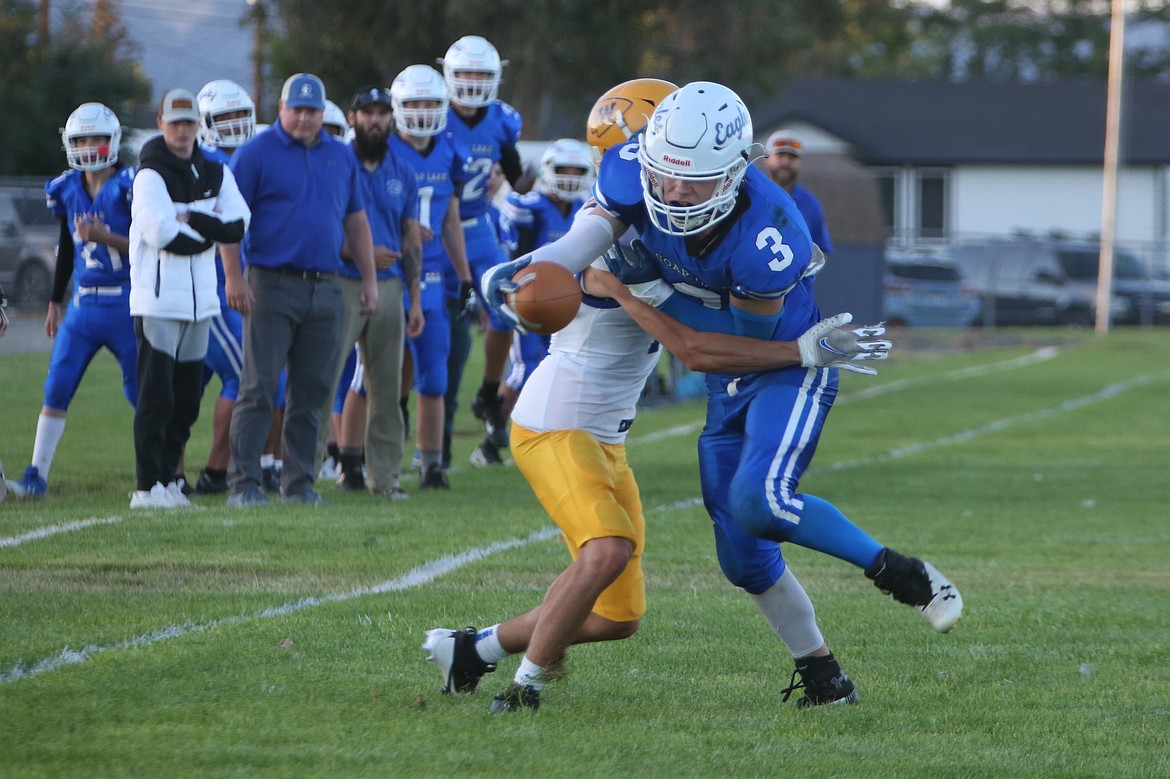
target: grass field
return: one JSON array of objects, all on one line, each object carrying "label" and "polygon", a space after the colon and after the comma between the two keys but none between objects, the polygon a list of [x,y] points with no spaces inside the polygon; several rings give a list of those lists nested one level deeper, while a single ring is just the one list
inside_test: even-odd
[{"label": "grass field", "polygon": [[[426,628],[492,624],[534,606],[569,558],[516,469],[452,472],[450,494],[416,494],[407,503],[386,503],[319,485],[334,506],[228,510],[219,499],[200,499],[201,511],[131,513],[126,496],[133,485],[131,420],[110,355],[96,359],[74,404],[50,479],[50,498],[0,505],[0,777],[311,777],[488,776],[555,777],[1162,777],[1170,775],[1170,403],[1170,332],[1005,331],[988,336],[903,334],[892,359],[875,379],[844,375],[841,396],[803,489],[834,502],[883,543],[935,562],[964,592],[968,613],[951,635],[935,635],[915,612],[883,596],[851,565],[788,546],[785,554],[812,596],[825,636],[860,690],[860,706],[799,710],[778,700],[793,664],[746,597],[725,582],[714,560],[709,523],[698,500],[695,442],[703,411],[697,402],[654,408],[640,414],[628,444],[647,510],[649,615],[630,641],[573,648],[566,679],[547,688],[538,714],[488,715],[488,699],[511,678],[518,660],[506,660],[474,696],[441,696],[438,673],[418,649]],[[47,355],[0,355],[0,455],[11,477],[29,461]],[[194,472],[207,455],[209,405],[188,450]],[[475,441],[465,403],[455,459],[462,465]]]}]

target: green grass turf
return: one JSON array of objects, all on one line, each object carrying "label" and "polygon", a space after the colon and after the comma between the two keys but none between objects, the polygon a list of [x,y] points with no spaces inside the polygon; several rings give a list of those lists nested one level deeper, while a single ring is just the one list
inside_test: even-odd
[{"label": "green grass turf", "polygon": [[[1170,530],[1166,513],[1170,451],[1170,332],[1120,331],[1102,339],[1084,332],[1037,330],[982,335],[901,333],[893,358],[874,379],[848,375],[803,489],[832,501],[883,543],[935,562],[964,592],[968,613],[950,635],[935,635],[917,613],[883,596],[851,565],[786,545],[786,557],[810,594],[827,640],[859,687],[860,706],[798,710],[778,699],[792,662],[746,597],[725,582],[714,559],[709,522],[700,504],[695,449],[701,403],[657,407],[640,413],[628,443],[648,514],[648,615],[630,641],[573,648],[566,679],[547,688],[540,711],[499,718],[486,712],[490,697],[511,678],[518,659],[505,660],[473,696],[441,696],[438,673],[418,649],[427,628],[491,624],[533,607],[569,558],[557,538],[530,540],[550,524],[515,468],[484,472],[462,466],[476,439],[474,421],[463,404],[450,494],[414,494],[407,503],[388,503],[318,485],[335,506],[228,510],[220,499],[200,498],[201,511],[130,513],[126,494],[133,486],[131,418],[111,356],[96,358],[74,403],[44,501],[11,500],[0,507],[0,777],[774,776],[809,777],[1156,777],[1170,775]],[[0,455],[11,478],[29,461],[47,355],[0,355]],[[517,544],[439,574],[427,564],[511,538]],[[210,397],[189,449],[189,473],[207,457]],[[87,520],[94,524],[36,539],[26,535]],[[469,369],[465,395],[477,385],[477,361]]]}]

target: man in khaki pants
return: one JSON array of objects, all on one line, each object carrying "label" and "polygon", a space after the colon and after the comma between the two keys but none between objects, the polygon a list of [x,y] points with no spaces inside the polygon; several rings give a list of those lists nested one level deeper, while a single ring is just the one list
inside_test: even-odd
[{"label": "man in khaki pants", "polygon": [[[364,437],[344,428],[339,435],[340,466],[339,489],[367,489],[374,494],[396,499],[407,498],[399,483],[405,432],[399,399],[404,341],[403,290],[407,291],[410,301],[409,320],[404,323],[407,336],[417,336],[424,324],[420,300],[421,235],[418,219],[418,196],[415,172],[392,154],[387,143],[392,123],[390,91],[372,84],[357,90],[350,102],[348,121],[354,133],[352,149],[359,163],[359,180],[371,229],[380,305],[374,315],[360,314],[360,272],[350,256],[348,244],[342,247],[341,287],[345,303],[343,331],[334,378],[335,387],[354,344],[358,344],[367,403]],[[363,443],[368,482],[362,474]],[[332,406],[332,396],[322,416],[327,419]],[[323,451],[325,436],[320,434],[318,452]]]}]

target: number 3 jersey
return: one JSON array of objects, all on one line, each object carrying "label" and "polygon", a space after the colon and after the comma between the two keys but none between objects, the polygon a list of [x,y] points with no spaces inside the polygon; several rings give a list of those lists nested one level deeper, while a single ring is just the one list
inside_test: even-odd
[{"label": "number 3 jersey", "polygon": [[821,318],[813,297],[813,279],[804,276],[813,254],[813,245],[806,225],[791,197],[753,166],[748,166],[733,212],[716,224],[710,233],[684,237],[665,234],[652,226],[644,203],[637,152],[638,140],[611,149],[603,158],[594,191],[597,202],[617,219],[636,228],[648,250],[657,258],[663,279],[674,286],[676,291],[702,301],[709,309],[718,309],[730,317],[729,296],[760,300],[784,299],[783,314],[771,340],[793,341]]},{"label": "number 3 jersey", "polygon": [[134,174],[134,168],[122,168],[106,181],[95,197],[91,198],[85,187],[84,172],[76,170],[66,171],[47,183],[45,188],[48,207],[54,216],[65,219],[71,233],[74,246],[74,262],[73,277],[75,286],[87,288],[124,286],[129,284],[129,260],[115,249],[93,242],[83,242],[74,225],[75,216],[88,215],[97,222],[106,224],[112,233],[127,236],[130,230],[131,209],[130,197]]}]

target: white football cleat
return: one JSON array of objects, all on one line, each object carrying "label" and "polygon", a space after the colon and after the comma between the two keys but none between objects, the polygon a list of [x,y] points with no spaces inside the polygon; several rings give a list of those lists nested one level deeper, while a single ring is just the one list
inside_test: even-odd
[{"label": "white football cleat", "polygon": [[957,588],[930,563],[923,561],[923,567],[929,579],[932,596],[930,601],[919,609],[924,617],[937,632],[948,633],[962,616],[963,606],[963,599]]},{"label": "white football cleat", "polygon": [[496,669],[495,663],[486,663],[479,656],[475,649],[477,632],[475,627],[469,627],[462,630],[440,629],[429,630],[421,649],[429,654],[426,660],[437,663],[443,677],[444,685],[441,691],[445,694],[456,693],[469,694],[474,692],[480,679],[484,674],[492,672]]}]

